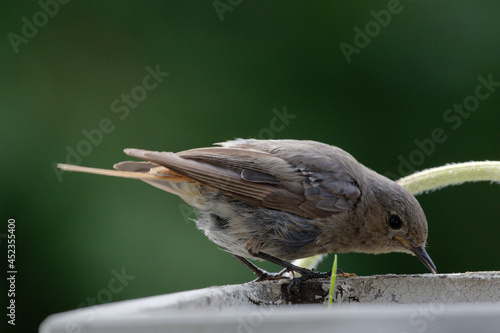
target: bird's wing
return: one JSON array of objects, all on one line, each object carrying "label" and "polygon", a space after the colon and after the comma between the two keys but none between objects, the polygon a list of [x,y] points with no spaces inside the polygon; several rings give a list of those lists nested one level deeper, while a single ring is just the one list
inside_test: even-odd
[{"label": "bird's wing", "polygon": [[219,190],[249,204],[285,211],[304,217],[325,217],[351,210],[358,201],[360,194],[360,189],[355,181],[343,167],[335,167],[331,157],[317,157],[313,159],[296,157],[289,159],[279,155],[268,152],[244,148],[214,147],[194,149],[177,153],[165,152],[157,152],[135,149],[125,149],[126,154],[163,166],[179,174]]}]

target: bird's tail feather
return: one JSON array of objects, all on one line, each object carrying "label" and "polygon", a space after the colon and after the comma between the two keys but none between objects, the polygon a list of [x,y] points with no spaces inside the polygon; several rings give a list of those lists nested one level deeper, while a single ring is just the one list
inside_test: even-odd
[{"label": "bird's tail feather", "polygon": [[186,201],[190,202],[192,200],[193,190],[196,190],[196,186],[190,186],[197,182],[172,171],[167,168],[163,167],[151,162],[144,162],[126,161],[114,165],[116,170],[114,170],[86,167],[76,165],[64,164],[60,163],[57,165],[61,170],[74,172],[78,172],[117,177],[136,179],[141,180],[163,190],[179,196]]},{"label": "bird's tail feather", "polygon": [[157,180],[167,181],[172,182],[181,182],[192,181],[190,179],[180,175],[168,169],[163,167],[159,167],[152,169],[147,172],[143,171],[135,171],[113,170],[96,168],[74,165],[59,163],[57,167],[65,171],[79,172],[86,173],[109,176],[128,178],[146,180],[152,181]]}]

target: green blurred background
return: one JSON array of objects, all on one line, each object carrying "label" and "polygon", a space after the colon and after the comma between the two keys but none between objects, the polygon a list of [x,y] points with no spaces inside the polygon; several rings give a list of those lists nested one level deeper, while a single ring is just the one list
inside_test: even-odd
[{"label": "green blurred background", "polygon": [[[349,64],[339,46],[343,42],[354,46],[355,26],[363,30],[377,12],[388,7],[388,1],[340,2],[328,1],[232,1],[233,6],[222,0],[218,14],[213,2],[90,1],[48,6],[53,15],[44,24],[41,4],[32,1],[3,2],[1,12],[1,122],[1,204],[2,298],[6,296],[6,235],[8,218],[16,219],[16,292],[17,328],[35,329],[46,316],[90,304],[138,298],[217,285],[242,283],[255,278],[247,268],[207,240],[186,217],[194,217],[178,198],[138,181],[90,175],[64,173],[60,182],[51,163],[65,161],[68,149],[87,148],[83,131],[97,129],[102,119],[109,118],[113,128],[81,158],[81,165],[107,168],[126,158],[121,149],[131,147],[155,150],[179,151],[239,137],[311,139],[343,147],[364,164],[381,173],[397,175],[401,158],[425,157],[414,164],[417,169],[473,160],[500,160],[500,87],[459,123],[444,120],[445,111],[474,93],[480,75],[500,82],[500,3],[491,1],[402,1],[388,25],[372,32],[369,44],[352,55]],[[428,251],[441,273],[500,269],[499,186],[477,182],[418,196],[429,221]],[[404,254],[371,255],[347,254],[339,256],[339,268],[362,275],[390,273],[424,273],[427,269],[416,259]],[[148,66],[170,74],[123,118],[110,105],[124,94],[139,94]],[[427,155],[419,152],[415,141],[428,139],[435,128],[442,128],[448,138]],[[22,37],[25,20],[33,23],[33,15],[41,27],[35,35],[13,45],[13,34]],[[117,271],[132,276],[123,284],[109,285]],[[290,117],[285,124],[272,119],[285,108]],[[320,267],[323,271],[331,267],[331,256]],[[272,264],[262,264],[266,269],[277,270]]]}]

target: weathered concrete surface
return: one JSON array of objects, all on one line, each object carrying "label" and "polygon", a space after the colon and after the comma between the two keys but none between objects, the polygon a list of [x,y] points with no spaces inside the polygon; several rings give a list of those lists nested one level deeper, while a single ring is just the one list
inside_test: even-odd
[{"label": "weathered concrete surface", "polygon": [[500,302],[500,272],[473,272],[457,274],[443,274],[435,275],[431,274],[417,275],[386,275],[340,279],[335,292],[335,301],[345,303],[357,302],[366,303],[457,303],[482,302]]},{"label": "weathered concrete surface", "polygon": [[[259,331],[272,332],[297,331],[297,327],[307,327],[312,330],[328,327],[338,329],[342,327],[352,332],[364,331],[377,332],[370,325],[378,325],[392,331],[423,332],[424,327],[433,325],[442,332],[448,323],[456,333],[467,327],[472,328],[471,323],[477,325],[473,331],[487,332],[493,326],[496,332],[500,332],[500,272],[475,272],[461,274],[389,275],[343,278],[338,278],[335,294],[336,309],[332,312],[324,312],[325,304],[302,311],[285,305],[303,303],[326,303],[329,285],[329,280],[314,280],[290,285],[287,280],[215,287],[90,307],[50,316],[41,325],[40,332],[146,332],[165,331],[188,332],[216,332],[233,331],[248,332]],[[390,319],[390,326],[384,324],[383,318]],[[279,322],[285,329],[279,330]]]}]

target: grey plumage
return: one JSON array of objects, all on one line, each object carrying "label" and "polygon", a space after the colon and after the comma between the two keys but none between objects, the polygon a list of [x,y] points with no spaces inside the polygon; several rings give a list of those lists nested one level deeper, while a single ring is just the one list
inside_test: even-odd
[{"label": "grey plumage", "polygon": [[[322,253],[363,252],[367,253],[406,252],[417,255],[429,269],[435,272],[435,267],[424,249],[427,236],[427,222],[421,207],[412,195],[396,183],[364,166],[342,149],[313,141],[283,140],[256,140],[251,139],[224,142],[215,147],[194,149],[176,153],[126,149],[126,154],[148,162],[128,161],[115,165],[117,176],[122,172],[144,173],[146,182],[157,187],[180,196],[199,211],[197,225],[211,240],[225,250],[236,256],[250,258],[261,258],[263,254],[283,260],[291,260]],[[63,166],[66,170],[81,171],[76,167]]]}]

